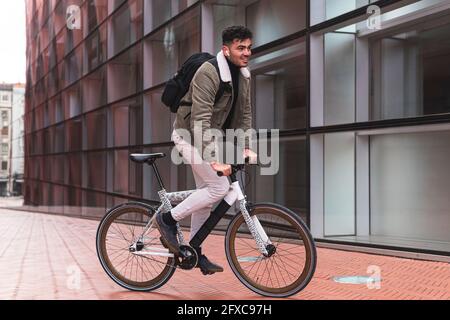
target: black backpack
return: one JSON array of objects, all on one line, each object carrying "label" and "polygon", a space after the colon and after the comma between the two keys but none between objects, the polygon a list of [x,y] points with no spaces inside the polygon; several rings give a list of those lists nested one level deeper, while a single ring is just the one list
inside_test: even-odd
[{"label": "black backpack", "polygon": [[[168,81],[163,92],[161,100],[163,104],[170,108],[172,113],[176,113],[180,105],[181,100],[189,90],[192,79],[197,71],[205,62],[209,62],[214,65],[220,77],[219,69],[216,57],[208,53],[196,53],[187,59],[175,76]],[[223,96],[224,88],[224,84],[220,79],[220,84],[219,89],[216,94],[215,103]],[[183,105],[192,105],[184,103]]]}]

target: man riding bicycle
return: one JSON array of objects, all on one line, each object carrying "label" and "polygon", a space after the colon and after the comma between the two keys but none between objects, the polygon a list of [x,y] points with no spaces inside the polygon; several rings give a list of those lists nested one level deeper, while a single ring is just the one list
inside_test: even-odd
[{"label": "man riding bicycle", "polygon": [[[179,252],[176,223],[191,215],[191,240],[210,215],[213,205],[220,200],[228,193],[230,186],[227,176],[231,175],[231,165],[219,163],[212,152],[212,157],[204,157],[204,150],[215,140],[211,139],[204,139],[198,149],[195,143],[182,137],[181,131],[188,130],[194,136],[195,126],[200,124],[202,137],[208,137],[207,130],[216,129],[224,131],[228,129],[241,129],[246,131],[252,128],[252,118],[250,89],[251,75],[247,67],[251,56],[252,34],[250,30],[242,26],[233,26],[224,30],[222,35],[223,45],[222,49],[217,55],[217,68],[209,61],[204,63],[197,71],[190,85],[189,91],[183,98],[177,113],[172,136],[172,140],[185,162],[191,166],[197,189],[198,190],[169,212],[158,214],[155,221],[164,243],[173,253]],[[223,272],[223,268],[209,260],[199,247],[195,249],[199,258],[197,267],[205,274],[212,274],[216,272]],[[245,141],[244,158],[256,159],[256,154],[249,149],[249,141]],[[222,83],[226,85],[222,96],[216,102],[216,96]],[[223,172],[225,176],[219,177],[217,171]]]}]

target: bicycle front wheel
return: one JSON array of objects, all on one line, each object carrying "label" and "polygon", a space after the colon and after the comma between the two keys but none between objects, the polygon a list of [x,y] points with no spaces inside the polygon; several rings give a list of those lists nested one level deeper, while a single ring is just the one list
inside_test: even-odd
[{"label": "bicycle front wheel", "polygon": [[144,204],[128,203],[114,208],[104,217],[99,226],[96,239],[97,253],[103,268],[110,277],[119,285],[129,290],[138,291],[149,291],[157,289],[170,279],[176,268],[174,259],[160,241],[160,235],[157,229],[152,226],[148,229],[145,229],[154,215],[154,209]]},{"label": "bicycle front wheel", "polygon": [[261,254],[242,215],[238,214],[231,222],[226,233],[225,244],[227,259],[234,273],[243,284],[253,291],[264,296],[281,298],[294,295],[306,287],[312,278],[315,270],[316,262],[316,251],[314,241],[307,227],[297,215],[288,209],[275,204],[257,204],[251,210],[250,215],[258,220],[268,237],[271,244],[272,252],[268,258]]}]

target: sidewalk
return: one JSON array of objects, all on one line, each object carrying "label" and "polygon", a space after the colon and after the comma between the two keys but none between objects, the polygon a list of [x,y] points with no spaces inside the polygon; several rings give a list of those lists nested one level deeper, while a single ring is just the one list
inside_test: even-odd
[{"label": "sidewalk", "polygon": [[[177,270],[175,274],[167,284],[155,292],[147,293],[139,293],[127,291],[115,284],[104,272],[97,258],[95,247],[95,238],[98,222],[88,220],[4,209],[0,209],[0,299],[128,299],[145,300],[168,299],[196,299],[200,300],[223,299],[263,299],[261,297],[248,290],[235,278],[226,261],[223,245],[223,236],[213,236],[205,243],[205,250],[213,261],[218,262],[226,268],[224,273],[205,277],[197,269],[189,272]],[[318,248],[318,263],[315,275],[309,286],[291,299],[303,300],[320,299],[342,299],[349,300],[372,299],[450,299],[450,265],[445,263],[420,261]],[[370,289],[365,285],[340,284],[333,281],[334,276],[372,275],[367,273],[369,265],[380,267],[382,280],[380,289]]]}]

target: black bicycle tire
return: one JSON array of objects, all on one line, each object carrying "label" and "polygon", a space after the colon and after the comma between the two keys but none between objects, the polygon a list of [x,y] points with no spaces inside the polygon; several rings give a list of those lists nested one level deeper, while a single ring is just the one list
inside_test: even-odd
[{"label": "black bicycle tire", "polygon": [[225,251],[228,262],[233,272],[238,279],[242,283],[250,290],[263,296],[275,298],[285,298],[296,294],[303,290],[311,281],[314,275],[317,263],[317,252],[314,240],[309,230],[306,225],[299,216],[286,207],[273,203],[259,203],[252,206],[252,212],[249,214],[252,215],[253,210],[258,207],[271,207],[284,212],[289,217],[298,223],[308,241],[309,247],[311,254],[311,262],[308,268],[307,275],[304,280],[297,286],[295,288],[284,293],[276,294],[264,291],[256,287],[247,281],[236,266],[232,258],[230,250],[230,240],[232,235],[231,232],[237,222],[243,218],[241,213],[238,213],[230,222],[225,235]]},{"label": "black bicycle tire", "polygon": [[144,203],[133,202],[131,203],[124,203],[110,209],[105,215],[101,221],[98,227],[96,237],[96,247],[97,255],[104,270],[107,274],[115,283],[128,290],[133,291],[142,292],[146,292],[153,291],[159,288],[169,281],[173,275],[176,269],[174,266],[167,269],[166,275],[161,278],[163,279],[156,284],[149,287],[138,287],[128,284],[121,280],[116,277],[104,259],[102,255],[101,244],[101,233],[103,230],[103,228],[110,218],[116,214],[118,210],[122,210],[126,207],[132,207],[142,209],[153,214],[155,213],[155,209],[151,206]]}]

